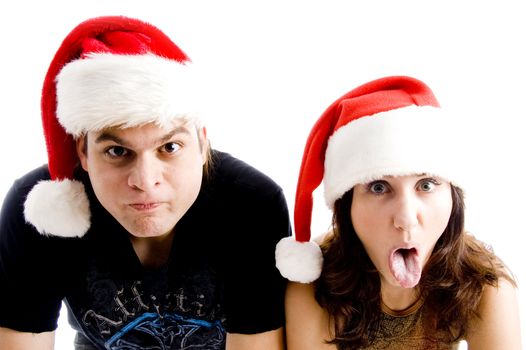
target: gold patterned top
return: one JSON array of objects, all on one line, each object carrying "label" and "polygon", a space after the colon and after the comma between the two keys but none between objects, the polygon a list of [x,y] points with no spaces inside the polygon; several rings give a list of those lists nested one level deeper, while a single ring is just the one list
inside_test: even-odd
[{"label": "gold patterned top", "polygon": [[401,311],[390,310],[386,305],[382,304],[382,312],[379,330],[376,339],[370,346],[364,349],[375,350],[396,350],[419,349],[454,350],[458,349],[458,343],[446,343],[442,341],[435,335],[431,335],[425,334],[423,323],[425,319],[425,314],[423,306],[424,301],[421,299],[406,309]]}]

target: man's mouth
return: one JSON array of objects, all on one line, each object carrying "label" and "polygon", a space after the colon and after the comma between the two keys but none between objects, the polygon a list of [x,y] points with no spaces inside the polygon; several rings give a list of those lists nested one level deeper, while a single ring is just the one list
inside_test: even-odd
[{"label": "man's mouth", "polygon": [[152,210],[160,206],[160,203],[156,202],[152,202],[154,203],[133,203],[129,204],[129,206],[136,210],[141,211],[145,211]]}]

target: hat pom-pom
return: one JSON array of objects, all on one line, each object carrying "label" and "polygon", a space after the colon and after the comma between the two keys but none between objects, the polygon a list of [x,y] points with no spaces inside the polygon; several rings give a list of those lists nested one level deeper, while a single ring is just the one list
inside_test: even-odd
[{"label": "hat pom-pom", "polygon": [[61,181],[42,181],[35,185],[29,193],[24,204],[24,213],[26,221],[33,225],[41,234],[56,236],[67,238],[81,237],[89,230],[91,213],[90,215],[89,201],[82,182],[65,179]]},{"label": "hat pom-pom", "polygon": [[305,283],[309,283],[315,281],[320,276],[323,264],[323,256],[320,247],[314,242],[301,242],[297,241],[292,237],[287,237],[280,240],[276,246],[275,254],[276,260],[276,266],[282,275],[284,277],[291,281]]}]

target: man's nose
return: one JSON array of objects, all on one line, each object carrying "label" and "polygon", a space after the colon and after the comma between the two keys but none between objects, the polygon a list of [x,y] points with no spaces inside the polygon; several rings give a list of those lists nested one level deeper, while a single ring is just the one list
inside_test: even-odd
[{"label": "man's nose", "polygon": [[142,155],[137,157],[134,163],[132,168],[128,179],[128,183],[130,187],[144,191],[147,191],[158,186],[161,182],[162,175],[161,166],[158,160],[152,156]]}]

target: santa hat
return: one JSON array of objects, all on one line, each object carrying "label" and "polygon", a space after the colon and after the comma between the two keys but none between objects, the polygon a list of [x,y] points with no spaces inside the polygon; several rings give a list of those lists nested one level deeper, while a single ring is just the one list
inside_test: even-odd
[{"label": "santa hat", "polygon": [[73,179],[73,173],[79,161],[76,153],[75,138],[89,131],[98,131],[110,127],[131,127],[153,122],[166,127],[176,118],[190,118],[197,109],[189,86],[195,83],[188,72],[189,58],[160,30],[148,23],[135,19],[118,16],[109,16],[90,19],[78,25],[63,41],[51,63],[44,81],[41,102],[42,119],[48,155],[48,164],[51,180],[40,182],[32,188],[26,199],[24,211],[26,221],[32,224],[41,234],[68,237],[82,237],[90,227],[90,212],[89,203],[83,184]]},{"label": "santa hat", "polygon": [[307,283],[316,280],[320,275],[323,263],[322,253],[318,245],[311,241],[311,219],[313,204],[313,192],[323,180],[326,204],[332,210],[335,202],[356,185],[372,181],[387,175],[398,176],[423,173],[439,176],[454,183],[459,178],[458,167],[453,160],[456,150],[451,136],[453,129],[449,118],[439,105],[433,93],[423,82],[409,77],[393,76],[372,81],[353,90],[336,100],[322,115],[312,129],[305,146],[296,193],[294,215],[295,237],[288,237],[280,241],[276,248],[276,264],[282,275],[292,281]]}]

